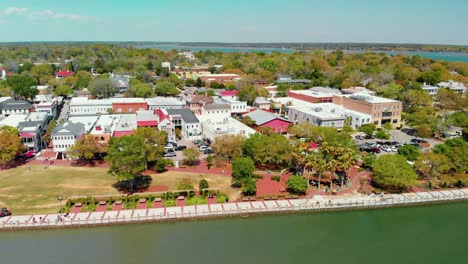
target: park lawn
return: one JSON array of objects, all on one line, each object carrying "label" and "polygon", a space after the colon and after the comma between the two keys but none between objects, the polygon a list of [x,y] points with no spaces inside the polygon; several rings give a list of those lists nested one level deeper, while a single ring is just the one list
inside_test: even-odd
[{"label": "park lawn", "polygon": [[8,207],[14,214],[39,213],[56,213],[60,208],[60,204],[57,198],[60,195],[64,197],[63,204],[67,198],[71,196],[86,196],[99,195],[118,194],[118,191],[111,186],[116,182],[114,178],[108,174],[106,169],[98,168],[66,167],[50,166],[46,168],[40,165],[32,166],[24,166],[13,169],[0,171],[0,207]]},{"label": "park lawn", "polygon": [[224,175],[194,173],[184,172],[169,171],[161,174],[152,174],[151,176],[153,180],[151,185],[164,185],[168,187],[172,191],[177,190],[177,185],[182,181],[188,180],[192,183],[196,191],[198,190],[199,181],[204,178],[208,181],[209,187],[211,189],[218,189],[222,193],[228,196],[229,200],[232,201],[236,200],[240,197],[241,191],[240,189],[232,188],[231,185],[231,178]]}]

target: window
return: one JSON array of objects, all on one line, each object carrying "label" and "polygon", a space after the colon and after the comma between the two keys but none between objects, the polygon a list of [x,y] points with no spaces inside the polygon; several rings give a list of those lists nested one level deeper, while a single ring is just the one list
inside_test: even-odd
[{"label": "window", "polygon": [[398,123],[398,119],[393,119],[392,122],[393,123],[395,124]]},{"label": "window", "polygon": [[379,124],[379,121],[374,121],[374,124],[377,125]]}]

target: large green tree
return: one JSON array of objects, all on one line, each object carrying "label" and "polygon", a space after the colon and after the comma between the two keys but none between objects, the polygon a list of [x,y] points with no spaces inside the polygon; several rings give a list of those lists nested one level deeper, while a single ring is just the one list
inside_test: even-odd
[{"label": "large green tree", "polygon": [[15,159],[15,157],[19,154],[24,150],[24,146],[22,145],[21,140],[18,134],[12,133],[13,130],[7,129],[9,128],[0,129],[0,166],[5,166]]},{"label": "large green tree", "polygon": [[306,193],[307,187],[308,186],[307,179],[299,175],[294,175],[288,179],[287,184],[289,192],[298,194],[302,194]]},{"label": "large green tree", "polygon": [[110,79],[106,78],[100,78],[92,81],[89,84],[88,90],[93,97],[100,98],[108,98],[114,95],[115,93],[115,89]]},{"label": "large green tree", "polygon": [[198,160],[200,156],[200,152],[197,149],[193,148],[188,148],[183,150],[184,162],[185,163],[190,166],[195,165],[195,164]]},{"label": "large green tree", "polygon": [[38,93],[38,90],[34,87],[37,83],[35,79],[29,76],[25,75],[13,75],[15,76],[11,76],[7,77],[6,81],[9,86],[10,86],[12,91],[16,97],[26,99],[34,98]]},{"label": "large green tree", "polygon": [[243,146],[245,142],[246,138],[241,135],[222,135],[224,136],[219,136],[215,138],[213,143],[211,146],[217,156],[222,158],[228,161],[230,161],[234,158],[242,156],[243,152]]},{"label": "large green tree", "polygon": [[248,139],[246,141],[244,145],[244,154],[251,157],[255,164],[264,165],[275,165],[273,166],[287,165],[291,159],[292,155],[292,147],[288,139],[281,135],[277,134],[265,135],[257,133],[253,135]]},{"label": "large green tree", "polygon": [[77,140],[74,146],[70,147],[68,153],[70,157],[78,159],[87,162],[91,162],[97,157],[102,157],[103,154],[107,152],[108,144],[105,142],[101,142],[97,139],[91,135],[86,135]]},{"label": "large green tree", "polygon": [[107,154],[106,159],[109,163],[109,173],[115,176],[119,182],[124,181],[129,181],[131,184],[132,193],[133,191],[134,180],[145,168],[145,151],[146,153],[144,138],[138,135],[128,135],[130,136],[116,137],[112,138],[109,143],[108,156]]},{"label": "large green tree", "polygon": [[398,155],[383,155],[376,160],[372,165],[373,173],[373,181],[380,187],[384,189],[392,190],[397,191],[405,191],[416,184],[417,176],[413,169],[411,165],[407,163],[406,159],[402,156]]}]

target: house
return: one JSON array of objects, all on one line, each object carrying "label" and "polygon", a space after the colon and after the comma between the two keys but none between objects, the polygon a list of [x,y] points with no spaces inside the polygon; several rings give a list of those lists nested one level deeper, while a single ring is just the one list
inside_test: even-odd
[{"label": "house", "polygon": [[293,79],[291,76],[283,74],[278,74],[276,83],[279,84],[289,84],[291,85],[302,84],[306,85],[311,83],[311,80],[305,79]]},{"label": "house", "polygon": [[128,91],[130,86],[130,79],[128,76],[124,76],[114,75],[116,76],[111,76],[110,79],[114,88],[116,92],[117,93],[122,94]]},{"label": "house", "polygon": [[63,71],[60,71],[56,73],[55,74],[57,80],[63,79],[63,78],[67,77],[74,76],[74,72],[66,70],[61,70]]},{"label": "house", "polygon": [[21,141],[26,148],[28,152],[32,151],[35,153],[39,152],[43,147],[42,141],[42,137],[46,130],[48,123],[48,114],[43,112],[33,112],[28,115],[24,121],[18,123],[17,127],[20,134]]},{"label": "house", "polygon": [[137,111],[141,111],[148,110],[148,105],[144,98],[111,98],[112,105],[112,109],[114,113],[134,113]]},{"label": "house", "polygon": [[86,88],[84,88],[81,90],[76,91],[77,98],[78,97],[80,97],[89,98],[91,94],[90,93],[88,89]]},{"label": "house", "polygon": [[467,90],[464,84],[460,82],[455,82],[452,80],[447,81],[449,82],[441,82],[436,85],[438,86],[427,85],[429,84],[423,83],[423,84],[421,88],[429,93],[429,94],[433,96],[437,95],[438,91],[443,88],[445,88],[453,91],[456,93],[463,93]]},{"label": "house", "polygon": [[204,95],[195,95],[194,97],[187,102],[190,110],[197,115],[200,115],[203,107],[206,105],[210,105],[214,103],[214,99],[211,97]]},{"label": "house", "polygon": [[34,106],[30,103],[28,101],[20,100],[15,100],[11,98],[10,98],[0,101],[0,113],[6,116],[7,116],[11,114],[27,114],[34,111]]},{"label": "house", "polygon": [[183,136],[189,140],[200,139],[202,138],[202,133],[201,126],[200,122],[193,112],[188,109],[170,109],[166,110],[170,120],[174,124],[175,128],[179,128],[181,131]]},{"label": "house", "polygon": [[188,51],[184,51],[179,53],[178,54],[178,55],[184,57],[189,60],[192,61],[192,60],[196,60],[196,58],[194,54],[192,53],[194,52]]},{"label": "house", "polygon": [[67,152],[70,148],[76,144],[76,140],[82,137],[86,132],[85,125],[82,123],[75,123],[69,121],[57,126],[53,131],[51,136],[53,144],[53,150],[56,154],[56,158],[67,158]]},{"label": "house", "polygon": [[371,116],[371,121],[379,128],[386,123],[390,123],[394,128],[399,127],[401,121],[402,103],[399,101],[371,95],[364,93],[356,93],[349,95],[335,95],[333,98],[333,103],[342,106],[347,109],[353,110],[362,113],[364,113]]},{"label": "house", "polygon": [[244,117],[248,117],[255,122],[255,127],[268,127],[274,130],[275,132],[280,133],[287,133],[292,122],[289,121],[270,112],[264,110],[258,109],[256,110],[244,115]]},{"label": "house", "polygon": [[173,71],[179,78],[184,79],[191,79],[195,80],[201,75],[207,75],[211,74],[210,70],[210,66],[198,65],[196,65],[192,67],[181,67],[177,68]]},{"label": "house", "polygon": [[237,97],[238,92],[237,90],[233,90],[227,91],[228,90],[223,90],[218,93],[218,96],[223,99],[238,100],[238,95]]},{"label": "house", "polygon": [[73,97],[69,104],[69,111],[70,115],[89,115],[104,114],[108,113],[113,110],[113,105],[111,99],[96,99],[92,100],[85,97]]},{"label": "house", "polygon": [[155,97],[153,98],[149,98],[145,99],[147,103],[148,106],[148,110],[155,111],[153,110],[162,109],[181,109],[185,107],[187,103],[175,97]]},{"label": "house", "polygon": [[144,110],[146,111],[137,111],[136,113],[137,123],[137,127],[157,127],[158,125],[159,117],[153,112],[155,111]]},{"label": "house", "polygon": [[271,102],[267,100],[263,97],[257,97],[253,103],[253,106],[259,109],[268,110],[270,109]]}]

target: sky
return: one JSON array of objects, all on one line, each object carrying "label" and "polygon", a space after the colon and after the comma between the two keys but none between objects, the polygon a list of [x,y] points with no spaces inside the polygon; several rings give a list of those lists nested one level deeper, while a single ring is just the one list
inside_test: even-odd
[{"label": "sky", "polygon": [[468,45],[468,0],[273,0],[82,0],[77,1],[35,0],[0,0],[0,42],[35,41],[162,41],[185,42],[342,42],[377,43],[416,43]]}]

